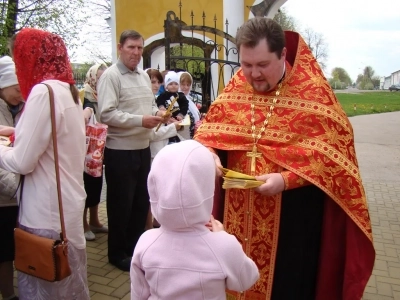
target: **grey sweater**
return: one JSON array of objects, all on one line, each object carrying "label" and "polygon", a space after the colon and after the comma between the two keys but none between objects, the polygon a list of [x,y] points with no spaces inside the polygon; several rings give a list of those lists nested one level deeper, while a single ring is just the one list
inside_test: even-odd
[{"label": "grey sweater", "polygon": [[100,79],[97,86],[98,98],[98,105],[100,117],[100,122],[108,125],[108,132],[106,146],[111,149],[122,150],[136,150],[148,147],[151,134],[151,129],[147,129],[142,126],[142,120],[144,115],[155,115],[157,111],[149,77],[143,70],[137,68],[133,71],[129,70],[119,59],[118,62],[105,70]]}]

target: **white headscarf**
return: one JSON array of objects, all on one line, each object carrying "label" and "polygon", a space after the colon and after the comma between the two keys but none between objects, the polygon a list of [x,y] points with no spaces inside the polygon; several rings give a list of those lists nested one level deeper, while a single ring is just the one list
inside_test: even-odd
[{"label": "white headscarf", "polygon": [[97,92],[96,88],[97,82],[97,73],[100,67],[103,67],[104,69],[108,68],[103,64],[94,64],[88,71],[86,75],[86,78],[84,86],[85,96],[83,96],[91,102],[97,102]]},{"label": "white headscarf", "polygon": [[[199,121],[201,116],[200,112],[189,93],[186,95],[185,95],[188,100],[189,104],[189,110],[192,114],[194,118],[195,123]],[[182,74],[185,73],[189,75],[191,79],[191,80],[193,84],[193,79],[190,73],[188,72],[182,72],[182,71],[177,73],[179,77],[179,85],[180,87],[180,79]],[[179,88],[179,92],[182,92],[180,88]]]},{"label": "white headscarf", "polygon": [[15,65],[11,57],[7,56],[4,56],[0,58],[0,87],[1,89],[12,86],[18,84],[18,82],[15,70]]}]

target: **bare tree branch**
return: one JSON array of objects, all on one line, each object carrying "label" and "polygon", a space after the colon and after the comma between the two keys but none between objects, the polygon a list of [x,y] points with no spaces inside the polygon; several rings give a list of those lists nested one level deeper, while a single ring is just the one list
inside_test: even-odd
[{"label": "bare tree branch", "polygon": [[[83,23],[83,18],[81,14],[71,14],[70,11],[81,11],[83,7],[83,0],[71,0],[67,1],[63,0],[12,0],[4,1],[2,1],[0,20],[0,54],[5,54],[8,50],[6,47],[8,37],[17,32],[24,27],[33,27],[45,29],[62,35],[64,40],[69,47],[76,47],[76,39]],[[10,9],[9,3],[15,3],[15,9]],[[16,17],[13,18],[12,11],[16,11]]]},{"label": "bare tree branch", "polygon": [[314,30],[310,28],[306,28],[303,33],[302,35],[305,41],[323,70],[325,71],[326,69],[326,63],[328,56],[327,49],[327,45],[324,38],[322,34],[314,31]]},{"label": "bare tree branch", "polygon": [[111,10],[111,0],[89,0],[86,2],[86,6],[90,11],[90,17],[85,25],[83,29],[84,33],[86,30],[89,34],[85,34],[85,40],[83,46],[87,55],[90,55],[91,59],[94,59],[102,62],[109,63],[111,60],[111,29],[105,19],[110,16]]}]

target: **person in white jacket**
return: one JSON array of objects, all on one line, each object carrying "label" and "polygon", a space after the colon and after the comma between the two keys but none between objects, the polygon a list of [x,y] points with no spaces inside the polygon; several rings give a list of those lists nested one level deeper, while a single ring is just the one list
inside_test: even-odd
[{"label": "person in white jacket", "polygon": [[[183,300],[192,299],[215,300],[225,299],[225,290],[243,291],[248,289],[259,279],[259,272],[256,265],[244,252],[236,237],[224,231],[221,223],[213,219],[211,215],[213,203],[215,177],[216,171],[213,157],[206,147],[193,140],[187,140],[182,142],[169,145],[163,148],[154,159],[148,179],[148,187],[152,212],[162,226],[158,229],[147,230],[140,238],[133,254],[130,272],[131,282],[131,300],[152,299],[166,299]],[[169,170],[167,176],[165,170]]]},{"label": "person in white jacket", "polygon": [[[181,122],[171,119],[169,119],[168,124],[162,124],[157,131],[155,127],[151,132],[150,143],[151,160],[153,160],[157,153],[164,147],[168,144],[169,138],[179,135],[177,131],[182,127],[178,124]],[[163,76],[158,70],[154,69],[146,69],[145,71],[149,76],[151,83],[154,96],[157,97],[160,86],[163,81]],[[154,227],[159,227],[157,220],[153,220],[150,209],[149,210],[146,222],[146,230],[150,229]],[[183,136],[179,138],[183,140]]]},{"label": "person in white jacket", "polygon": [[51,32],[32,28],[24,28],[11,39],[11,49],[22,96],[27,101],[15,130],[15,139],[13,147],[0,146],[0,168],[23,175],[24,179],[18,198],[20,206],[18,227],[35,235],[55,239],[59,238],[61,229],[55,170],[55,162],[52,138],[49,89],[41,82],[48,84],[54,92],[55,124],[57,139],[62,201],[66,235],[68,242],[68,259],[71,270],[71,275],[58,282],[49,282],[18,271],[18,293],[21,300],[39,299],[76,300],[88,300],[90,296],[87,282],[86,243],[84,235],[82,218],[86,195],[83,183],[83,162],[86,154],[85,137],[85,127],[82,106],[79,99],[79,92],[74,84],[73,74],[66,47],[61,37]]}]

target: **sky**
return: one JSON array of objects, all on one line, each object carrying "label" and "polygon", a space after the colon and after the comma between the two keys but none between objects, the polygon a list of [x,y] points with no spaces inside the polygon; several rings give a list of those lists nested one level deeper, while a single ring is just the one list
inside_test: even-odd
[{"label": "sky", "polygon": [[287,14],[294,18],[301,29],[310,28],[323,35],[328,45],[328,55],[326,76],[330,78],[332,69],[336,67],[341,67],[345,69],[353,81],[357,80],[357,75],[361,73],[366,66],[371,66],[379,77],[387,76],[396,71],[400,70],[400,1],[395,0],[292,0],[287,0],[283,6],[286,10]]}]

